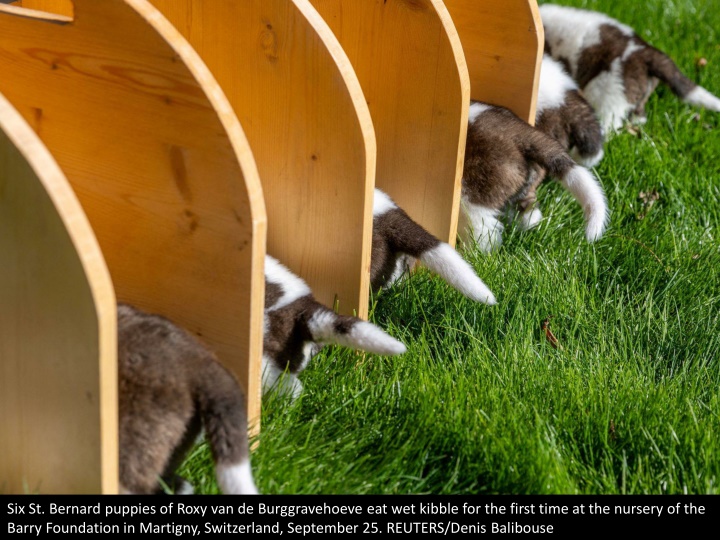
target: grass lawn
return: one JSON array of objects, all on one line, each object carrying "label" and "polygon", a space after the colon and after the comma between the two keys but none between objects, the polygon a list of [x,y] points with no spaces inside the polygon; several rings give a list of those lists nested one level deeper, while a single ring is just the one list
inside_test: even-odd
[{"label": "grass lawn", "polygon": [[[717,227],[720,217],[720,114],[691,108],[661,85],[648,103],[648,123],[635,133],[625,131],[607,142],[605,158],[596,169],[607,193],[612,214],[606,236],[592,246],[585,241],[581,209],[558,184],[545,184],[538,192],[544,219],[537,229],[525,233],[509,226],[500,250],[488,256],[467,248],[463,253],[499,299],[495,307],[474,304],[422,269],[403,283],[372,298],[371,319],[407,344],[407,354],[390,359],[336,348],[324,350],[301,376],[306,392],[295,404],[272,395],[265,398],[259,447],[251,457],[259,490],[264,493],[433,494],[720,494],[720,244]],[[712,92],[720,95],[720,6],[716,0],[561,0],[564,4],[601,10],[635,28],[642,37],[674,58],[684,72]],[[200,445],[181,470],[201,493],[217,493],[209,451]],[[560,347],[554,348],[540,325],[546,320]],[[699,57],[708,60],[705,67],[695,67]]]}]

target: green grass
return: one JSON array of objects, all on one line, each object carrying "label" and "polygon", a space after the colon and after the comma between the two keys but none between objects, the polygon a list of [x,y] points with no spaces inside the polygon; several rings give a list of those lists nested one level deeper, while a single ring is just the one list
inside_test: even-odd
[{"label": "green grass", "polygon": [[[537,229],[527,232],[508,227],[501,250],[489,256],[468,250],[463,253],[499,298],[495,307],[474,304],[423,270],[374,298],[371,319],[407,344],[408,352],[401,357],[386,358],[335,348],[321,353],[301,376],[306,392],[295,404],[272,395],[264,399],[260,445],[251,458],[257,482],[263,493],[600,494],[720,493],[720,243],[716,234],[720,213],[720,114],[692,109],[661,86],[648,103],[649,122],[636,135],[625,131],[607,143],[605,158],[596,170],[606,189],[611,209],[611,225],[603,238],[592,246],[584,240],[581,210],[556,183],[540,187],[539,198],[545,218]],[[685,73],[714,93],[720,93],[720,13],[716,0],[563,1],[567,4],[601,10],[634,27],[646,40],[670,54]],[[218,492],[208,451],[203,445],[187,460],[183,471],[202,494]],[[547,317],[562,349],[552,347],[540,325]],[[640,192],[657,191],[660,198],[649,208],[643,208]],[[694,67],[700,56],[709,61],[703,70]]]}]

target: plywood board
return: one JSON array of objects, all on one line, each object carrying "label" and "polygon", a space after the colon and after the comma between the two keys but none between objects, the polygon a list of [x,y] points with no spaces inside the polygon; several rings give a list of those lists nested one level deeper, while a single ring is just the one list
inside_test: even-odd
[{"label": "plywood board", "polygon": [[246,132],[260,172],[268,214],[268,252],[306,280],[319,300],[328,305],[334,305],[343,313],[355,313],[366,318],[368,309],[372,190],[374,186],[376,149],[372,123],[358,80],[346,55],[326,24],[307,0],[152,0],[153,4],[186,36],[214,74],[233,106]]},{"label": "plywood board", "polygon": [[118,438],[116,302],[110,276],[89,223],[68,182],[51,155],[22,118],[0,94],[0,279],[0,461],[0,493],[116,493],[118,488]]},{"label": "plywood board", "polygon": [[455,243],[470,91],[469,77],[459,38],[444,4],[439,0],[374,0],[368,1],[310,0],[331,28],[346,52],[357,74],[370,109],[377,140],[377,165],[376,186],[386,192],[420,224],[444,241]]},{"label": "plywood board", "polygon": [[72,0],[19,0],[12,3],[27,9],[37,10],[69,17],[73,17],[74,11]]},{"label": "plywood board", "polygon": [[247,391],[250,419],[259,420],[264,284],[263,270],[266,220],[260,183],[249,146],[235,114],[209,71],[185,39],[145,0],[74,0],[74,17],[46,16],[16,7],[0,6],[0,90],[33,127],[67,176],[95,232],[112,277],[118,299],[165,316],[201,337],[238,376]]},{"label": "plywood board", "polygon": [[544,33],[536,0],[443,0],[456,27],[463,47],[470,75],[472,99],[507,107],[529,123],[534,124],[540,66],[544,44]]}]

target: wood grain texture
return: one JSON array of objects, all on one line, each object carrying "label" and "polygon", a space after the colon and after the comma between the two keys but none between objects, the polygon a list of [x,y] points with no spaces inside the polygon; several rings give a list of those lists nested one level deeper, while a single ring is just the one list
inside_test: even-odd
[{"label": "wood grain texture", "polygon": [[372,191],[374,187],[376,150],[372,122],[357,78],[346,55],[328,27],[307,0],[151,0],[192,44],[214,74],[233,106],[247,135],[260,172],[268,214],[268,252],[306,280],[320,302],[339,308],[340,312],[367,317],[372,217]]},{"label": "wood grain texture", "polygon": [[118,488],[117,395],[117,355],[116,302],[110,276],[93,232],[65,176],[40,140],[15,109],[0,95],[0,301],[0,493],[116,493]]},{"label": "wood grain texture", "polygon": [[377,139],[377,164],[376,185],[387,193],[419,223],[442,240],[455,244],[469,101],[469,76],[459,39],[445,6],[438,0],[371,0],[367,1],[311,0],[337,37],[353,65],[368,103]]},{"label": "wood grain texture", "polygon": [[29,9],[43,11],[72,18],[74,15],[74,10],[72,0],[20,0],[12,4]]},{"label": "wood grain texture", "polygon": [[261,188],[249,146],[235,114],[209,71],[189,44],[159,12],[144,0],[74,0],[74,21],[62,24],[13,7],[0,6],[0,89],[33,127],[71,182],[98,239],[113,280],[118,299],[165,316],[202,338],[237,376],[246,389],[251,422],[259,422],[264,289],[263,267],[265,250],[266,220]]},{"label": "wood grain texture", "polygon": [[540,66],[544,44],[544,33],[536,0],[443,0],[458,31],[465,55],[470,75],[472,99],[507,107],[523,119],[534,124]]}]

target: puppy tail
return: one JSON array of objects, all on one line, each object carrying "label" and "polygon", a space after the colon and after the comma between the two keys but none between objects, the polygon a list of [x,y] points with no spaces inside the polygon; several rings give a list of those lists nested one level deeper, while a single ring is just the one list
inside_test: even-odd
[{"label": "puppy tail", "polygon": [[695,88],[683,97],[683,101],[696,106],[702,107],[715,112],[720,112],[720,98],[712,94],[704,88],[700,86],[695,86]]},{"label": "puppy tail", "polygon": [[336,344],[381,355],[398,355],[407,351],[404,344],[391,336],[374,324],[362,320],[356,317],[340,315],[320,304],[317,304],[317,309],[308,316],[307,325],[314,341],[324,344]]},{"label": "puppy tail", "polygon": [[560,182],[574,197],[583,209],[586,225],[585,229],[587,241],[593,242],[601,237],[606,229],[609,216],[608,206],[604,190],[595,176],[588,169],[576,164],[560,177]]},{"label": "puppy tail", "polygon": [[387,241],[393,251],[406,254],[418,260],[431,271],[443,278],[446,282],[470,299],[490,305],[496,304],[495,296],[460,254],[448,244],[441,241],[413,220],[384,193],[375,189],[374,224],[374,236],[381,236],[373,242]]},{"label": "puppy tail", "polygon": [[497,301],[493,293],[477,275],[469,263],[462,258],[458,252],[446,243],[440,242],[437,246],[424,252],[420,255],[419,260],[429,269],[440,276],[453,287],[470,299],[489,305],[495,305]]},{"label": "puppy tail", "polygon": [[547,170],[548,174],[559,180],[560,184],[570,192],[583,209],[586,225],[585,229],[587,241],[593,242],[602,236],[606,228],[609,216],[607,201],[603,188],[597,178],[586,168],[577,164],[556,140],[533,127],[532,136],[527,137],[530,141],[526,148],[526,158],[536,162]]},{"label": "puppy tail", "polygon": [[650,74],[667,84],[673,92],[684,101],[689,104],[705,108],[712,111],[720,112],[720,99],[684,75],[671,58],[661,51],[649,45],[647,51],[647,63]]},{"label": "puppy tail", "polygon": [[208,442],[215,462],[217,482],[223,494],[258,494],[250,463],[247,415],[244,392],[232,374],[213,359],[199,376],[197,392],[199,409]]}]

